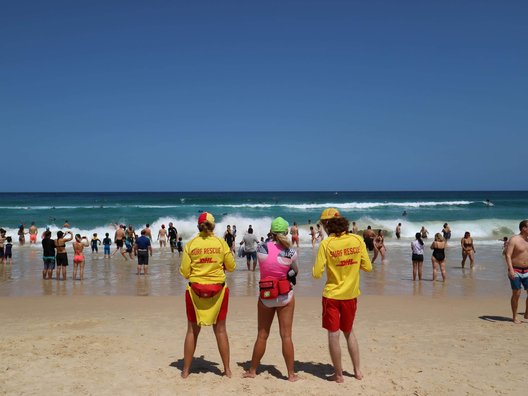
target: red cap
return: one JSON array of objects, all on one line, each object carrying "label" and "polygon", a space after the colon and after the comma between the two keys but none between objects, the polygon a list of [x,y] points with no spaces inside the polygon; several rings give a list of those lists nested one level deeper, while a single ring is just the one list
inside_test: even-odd
[{"label": "red cap", "polygon": [[204,212],[199,216],[198,221],[198,225],[199,225],[205,222],[208,222],[212,224],[215,224],[215,220],[213,215],[207,212]]}]

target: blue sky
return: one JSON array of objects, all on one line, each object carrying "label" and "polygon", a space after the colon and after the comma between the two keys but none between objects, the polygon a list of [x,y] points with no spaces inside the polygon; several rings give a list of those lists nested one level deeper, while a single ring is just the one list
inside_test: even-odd
[{"label": "blue sky", "polygon": [[48,1],[4,2],[0,16],[0,124],[4,173],[0,191],[116,191],[305,190],[528,190],[528,179],[524,174],[528,136],[527,132],[528,86],[528,2],[521,1],[197,1]]}]

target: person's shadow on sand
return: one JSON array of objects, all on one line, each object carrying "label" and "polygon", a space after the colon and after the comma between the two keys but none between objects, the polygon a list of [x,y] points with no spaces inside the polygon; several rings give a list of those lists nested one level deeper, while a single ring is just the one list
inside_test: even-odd
[{"label": "person's shadow on sand", "polygon": [[[223,375],[222,371],[219,368],[219,363],[209,361],[205,359],[203,355],[199,357],[194,357],[190,369],[190,373],[212,373],[221,376]],[[172,363],[168,366],[174,367],[182,371],[183,369],[183,359],[180,359]]]},{"label": "person's shadow on sand", "polygon": [[479,319],[491,322],[512,322],[512,319],[508,317],[499,316],[487,315],[482,315],[484,316],[479,316]]},{"label": "person's shadow on sand", "polygon": [[[294,369],[296,373],[303,372],[309,374],[321,379],[326,380],[334,373],[334,369],[332,365],[323,363],[307,362],[301,362],[296,360],[294,363]],[[274,365],[266,365],[260,364],[257,370],[257,375],[263,372],[267,372],[275,378],[287,380],[287,376],[283,375]],[[248,371],[251,365],[250,360],[245,362],[239,362],[236,364],[246,371]],[[349,377],[354,377],[354,375],[344,370],[343,375]]]},{"label": "person's shadow on sand", "polygon": [[[257,370],[257,375],[263,372],[267,372],[268,373],[272,376],[278,379],[282,379],[286,380],[287,378],[286,376],[282,375],[282,374],[274,365],[270,365],[260,364]],[[237,362],[237,365],[242,368],[243,368],[244,372],[249,370],[251,365],[251,361],[247,361],[245,362]]]},{"label": "person's shadow on sand", "polygon": [[[326,363],[306,362],[301,362],[296,360],[294,363],[294,368],[296,372],[304,372],[312,375],[321,379],[326,380],[335,372],[334,367],[330,364]],[[346,371],[343,371],[343,375],[347,377],[354,377],[354,375]]]}]

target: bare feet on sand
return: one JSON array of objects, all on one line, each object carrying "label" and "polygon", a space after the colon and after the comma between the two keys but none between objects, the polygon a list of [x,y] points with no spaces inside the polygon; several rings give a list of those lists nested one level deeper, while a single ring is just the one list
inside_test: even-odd
[{"label": "bare feet on sand", "polygon": [[[231,378],[232,377],[232,373],[230,369],[226,369],[222,374],[222,376],[227,376],[225,377]],[[189,376],[190,372],[187,370],[182,370],[181,375],[182,378],[185,379]]]},{"label": "bare feet on sand", "polygon": [[242,376],[244,378],[254,378],[256,377],[256,373],[251,371],[251,370],[244,372]]},{"label": "bare feet on sand", "polygon": [[[244,373],[242,376],[244,378],[255,378],[256,376],[256,371],[249,370],[245,372]],[[299,380],[301,378],[295,374],[292,374],[288,376],[288,381],[293,382],[295,382]]]},{"label": "bare feet on sand", "polygon": [[[325,378],[329,381],[334,381],[338,383],[343,383],[344,381],[344,379],[343,375],[338,375],[334,373],[330,376]],[[354,374],[354,376],[357,380],[361,380],[363,379],[363,375],[361,371],[357,370],[356,370]]]},{"label": "bare feet on sand", "polygon": [[344,378],[341,374],[341,376],[336,375],[338,374],[334,374],[325,378],[329,381],[334,381],[338,383],[342,383],[344,382]]}]

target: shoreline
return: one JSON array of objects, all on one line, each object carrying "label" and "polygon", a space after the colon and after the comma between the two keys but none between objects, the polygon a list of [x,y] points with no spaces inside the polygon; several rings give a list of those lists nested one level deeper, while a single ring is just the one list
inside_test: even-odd
[{"label": "shoreline", "polygon": [[[136,276],[137,261],[126,261],[118,255],[109,260],[103,259],[101,253],[98,259],[86,252],[85,279],[72,281],[73,270],[71,250],[68,248],[70,264],[67,268],[67,281],[42,280],[42,250],[40,246],[28,246],[14,251],[14,264],[0,264],[0,297],[15,296],[79,295],[172,296],[183,295],[187,282],[179,273],[180,257],[176,255],[172,256],[169,249],[163,253],[154,248],[154,255],[150,260],[148,276]],[[387,245],[387,259],[383,265],[380,258],[374,263],[372,273],[361,273],[361,291],[367,295],[419,295],[440,297],[447,296],[504,296],[510,293],[510,288],[503,256],[499,244],[477,246],[476,264],[475,269],[462,269],[460,263],[460,247],[450,245],[446,253],[447,282],[432,282],[432,267],[430,259],[430,251],[427,246],[424,264],[424,280],[412,282],[412,266],[410,260],[410,249],[407,243],[396,245]],[[302,246],[298,251],[300,272],[297,278],[296,294],[300,296],[320,296],[325,280],[314,280],[310,274],[315,258],[316,250]],[[245,258],[236,258],[237,268],[233,273],[227,273],[227,282],[233,296],[257,296],[259,273],[246,270]]]},{"label": "shoreline", "polygon": [[[42,280],[42,248],[38,246],[26,246],[21,249],[14,250],[13,264],[0,264],[0,297],[14,296],[81,295],[172,296],[183,295],[187,282],[179,273],[180,258],[176,253],[173,257],[168,249],[162,254],[158,248],[154,248],[154,255],[150,260],[148,276],[136,276],[137,261],[126,261],[118,254],[111,259],[104,259],[101,252],[98,258],[92,258],[90,253],[86,251],[85,277],[83,281],[72,281],[73,267],[70,245],[68,251],[70,264],[67,268],[67,281]],[[419,295],[440,297],[445,296],[504,296],[510,293],[510,287],[500,243],[489,245],[477,245],[476,264],[475,269],[461,269],[460,246],[450,244],[446,252],[447,282],[432,282],[432,267],[430,257],[431,252],[427,243],[424,265],[424,279],[420,282],[412,282],[412,267],[410,259],[410,243],[405,242],[397,245],[387,244],[387,259],[382,265],[380,257],[374,264],[372,273],[361,273],[361,291],[367,295]],[[320,296],[325,280],[314,280],[310,274],[317,250],[307,247],[302,247],[298,250],[300,271],[297,279],[296,294],[300,296]],[[237,268],[233,273],[227,273],[227,282],[233,296],[257,296],[259,272],[247,271],[245,258],[236,258]]]}]

